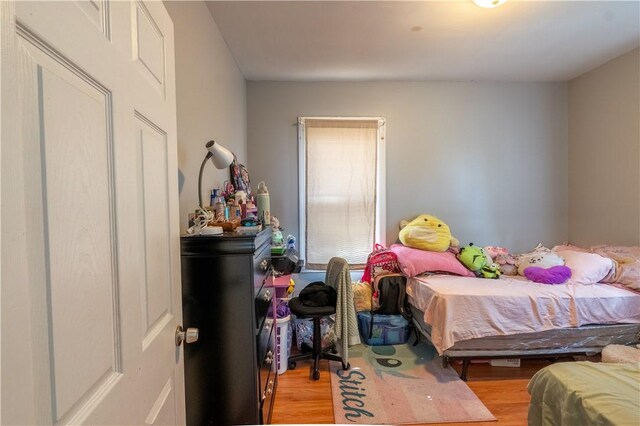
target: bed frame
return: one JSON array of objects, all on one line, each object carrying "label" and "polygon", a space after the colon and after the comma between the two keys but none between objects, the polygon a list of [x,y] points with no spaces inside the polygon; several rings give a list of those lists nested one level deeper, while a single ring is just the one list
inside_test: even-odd
[{"label": "bed frame", "polygon": [[[454,360],[460,360],[464,363],[460,376],[462,380],[466,381],[468,368],[473,359],[536,358],[556,358],[560,356],[585,355],[594,355],[600,353],[602,348],[610,344],[634,345],[640,343],[640,324],[615,324],[611,325],[590,325],[574,328],[563,328],[531,333],[485,337],[456,342],[452,347],[444,351],[442,358],[444,367]],[[411,311],[413,316],[412,320],[416,333],[416,345],[420,339],[421,334],[431,343],[431,326],[423,321],[424,313],[410,304]]]}]

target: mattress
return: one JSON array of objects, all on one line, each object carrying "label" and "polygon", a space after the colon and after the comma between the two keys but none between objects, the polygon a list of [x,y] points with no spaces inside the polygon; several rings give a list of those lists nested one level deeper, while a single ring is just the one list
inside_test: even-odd
[{"label": "mattress", "polygon": [[528,417],[528,425],[636,425],[640,424],[640,411],[637,404],[640,399],[640,363],[614,364],[582,362],[556,364],[545,368],[535,374],[528,385],[528,390],[531,395]]},{"label": "mattress", "polygon": [[422,322],[429,326],[430,339],[440,355],[458,342],[487,337],[529,334],[551,330],[572,328],[597,324],[640,324],[640,294],[618,287],[604,284],[584,285],[547,285],[534,283],[521,277],[508,277],[497,280],[439,275],[410,278],[407,283],[407,292],[410,304],[422,312]]},{"label": "mattress", "polygon": [[[591,354],[599,353],[605,346],[612,344],[626,345],[640,343],[640,324],[613,324],[611,325],[589,325],[573,328],[552,329],[538,332],[506,335],[489,336],[485,337],[459,341],[444,351],[444,358],[476,358],[539,356],[586,353]],[[424,313],[411,305],[414,324],[419,332],[431,341],[431,326],[423,322]]]}]

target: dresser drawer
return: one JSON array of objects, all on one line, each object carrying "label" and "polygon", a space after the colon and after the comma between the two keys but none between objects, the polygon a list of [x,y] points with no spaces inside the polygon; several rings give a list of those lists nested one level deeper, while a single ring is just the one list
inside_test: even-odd
[{"label": "dresser drawer", "polygon": [[261,406],[261,423],[270,423],[271,408],[277,384],[277,374],[275,348],[275,333],[273,330],[273,320],[269,319],[265,325],[265,329],[270,321],[272,325],[268,331],[264,329],[260,336],[268,336],[260,341],[261,354],[258,359],[260,364],[259,373],[259,383]]},{"label": "dresser drawer", "polygon": [[274,346],[272,342],[273,338],[274,321],[272,318],[268,318],[265,322],[263,327],[260,333],[257,337],[257,346],[258,350],[257,354],[258,366],[262,365],[264,360],[270,357],[276,359],[272,356],[268,356],[268,352],[270,351],[274,354]]},{"label": "dresser drawer", "polygon": [[274,314],[268,314],[273,311],[273,306],[272,302],[274,295],[274,287],[266,285],[261,288],[259,292],[256,296],[254,301],[255,313],[256,325],[255,323],[256,332],[260,330],[263,326],[265,327],[269,324],[265,322],[266,317],[272,318]]},{"label": "dresser drawer", "polygon": [[[259,376],[260,374],[259,383],[259,387],[262,391],[266,390],[266,386],[268,383],[268,377],[272,368],[276,364],[275,347],[273,343],[272,332],[273,334],[273,327],[270,327],[270,329],[261,334],[261,339],[259,351],[258,363],[260,367]],[[265,329],[267,325],[265,324]]]},{"label": "dresser drawer", "polygon": [[272,410],[277,383],[277,375],[273,369],[271,369],[268,378],[265,389],[260,396],[261,400],[260,414],[260,418],[261,424],[271,424],[271,418]]},{"label": "dresser drawer", "polygon": [[267,243],[257,249],[253,260],[254,282],[254,291],[257,293],[268,278],[270,278],[271,270],[271,255],[270,244]]}]

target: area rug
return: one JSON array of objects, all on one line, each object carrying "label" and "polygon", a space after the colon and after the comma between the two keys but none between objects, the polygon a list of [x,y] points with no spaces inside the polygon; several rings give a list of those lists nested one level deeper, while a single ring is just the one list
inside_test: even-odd
[{"label": "area rug", "polygon": [[332,394],[335,424],[403,424],[489,421],[496,420],[493,416],[473,392],[458,376],[453,368],[444,368],[434,348],[426,342],[422,342],[414,347],[408,344],[389,346],[374,346],[358,345],[349,349],[351,370],[342,370],[340,363],[330,362]]}]

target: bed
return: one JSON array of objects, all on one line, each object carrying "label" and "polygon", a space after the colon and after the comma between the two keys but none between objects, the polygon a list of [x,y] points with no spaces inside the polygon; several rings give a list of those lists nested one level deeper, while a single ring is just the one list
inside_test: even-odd
[{"label": "bed", "polygon": [[616,364],[584,362],[557,363],[544,368],[535,374],[527,386],[531,397],[528,415],[529,426],[548,425],[587,425],[591,424],[604,425],[640,425],[640,410],[638,406],[640,399],[640,363]]},{"label": "bed", "polygon": [[476,358],[517,358],[599,353],[604,346],[611,344],[634,344],[640,341],[640,294],[618,286],[604,284],[584,285],[565,284],[559,285],[536,284],[521,277],[505,277],[495,280],[445,275],[410,277],[407,282],[407,293],[416,329],[432,343],[447,365],[453,359],[463,359],[462,377],[465,381],[470,360]]}]

